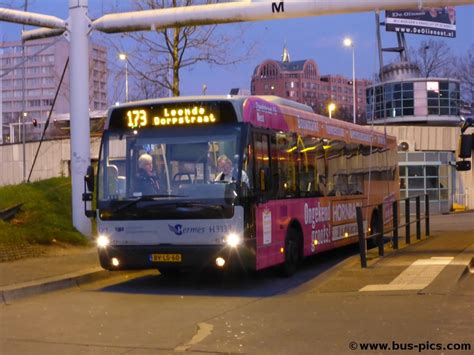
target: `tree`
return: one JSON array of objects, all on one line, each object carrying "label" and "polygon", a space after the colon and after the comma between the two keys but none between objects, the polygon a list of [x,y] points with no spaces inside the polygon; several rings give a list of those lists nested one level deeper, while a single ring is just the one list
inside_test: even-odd
[{"label": "tree", "polygon": [[[180,71],[184,68],[191,67],[199,62],[203,62],[213,65],[228,65],[237,63],[248,57],[253,45],[247,45],[241,41],[241,32],[230,36],[218,31],[216,25],[208,26],[189,26],[145,32],[140,32],[123,34],[119,40],[112,43],[116,50],[127,52],[129,64],[129,74],[139,81],[144,81],[149,84],[138,85],[137,89],[147,89],[160,87],[171,92],[175,96],[180,96]],[[134,0],[133,10],[144,10],[215,3],[215,0]],[[243,52],[232,57],[228,54],[235,51],[240,48]],[[164,93],[159,89],[157,93]],[[143,95],[147,95],[146,91],[142,93]],[[131,40],[131,45],[127,44]],[[129,50],[125,50],[128,46]]]},{"label": "tree", "polygon": [[474,45],[472,45],[466,53],[458,59],[456,65],[455,77],[460,80],[461,84],[460,83],[461,98],[465,105],[469,107],[471,112],[469,113],[473,114],[474,96]]},{"label": "tree", "polygon": [[440,40],[431,39],[422,41],[417,49],[410,49],[411,62],[417,64],[420,70],[421,76],[426,78],[438,76],[443,77],[449,77],[451,73],[451,64],[453,61],[453,57],[451,54],[451,48],[444,42]]}]

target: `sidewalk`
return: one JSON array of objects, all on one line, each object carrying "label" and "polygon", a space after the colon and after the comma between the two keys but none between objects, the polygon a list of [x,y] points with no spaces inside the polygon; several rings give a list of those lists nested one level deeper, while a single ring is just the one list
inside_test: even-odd
[{"label": "sidewalk", "polygon": [[430,225],[431,235],[426,239],[424,230],[422,226],[422,238],[418,241],[413,234],[414,225],[412,226],[411,245],[405,245],[404,229],[399,231],[399,238],[400,250],[394,250],[385,245],[385,257],[379,257],[376,248],[370,250],[368,254],[368,266],[365,270],[361,268],[359,255],[347,260],[342,267],[335,271],[323,281],[317,292],[394,292],[407,291],[416,292],[420,294],[433,293],[447,294],[455,288],[459,280],[473,270],[474,248],[474,213],[459,213],[461,214],[440,215],[432,216]]},{"label": "sidewalk", "polygon": [[102,269],[99,264],[97,251],[95,247],[73,247],[64,249],[56,249],[51,251],[48,256],[44,256],[0,263],[0,294],[4,303],[6,303],[10,300],[73,286],[81,282],[106,277],[111,273]]},{"label": "sidewalk", "polygon": [[[457,214],[433,216],[431,220],[431,237],[425,239],[424,234],[420,242],[412,235],[413,244],[396,251],[388,251],[384,258],[371,258],[367,269],[361,269],[358,254],[344,261],[341,266],[330,271],[329,275],[316,292],[355,292],[368,285],[379,285],[390,284],[401,273],[415,262],[424,259],[442,260],[442,258],[453,258],[431,284],[419,292],[438,292],[441,288],[445,291],[453,287],[464,273],[469,270],[469,265],[474,257],[474,213]],[[97,252],[95,247],[66,250],[55,255],[20,260],[16,261],[0,263],[0,294],[4,303],[15,299],[74,286],[86,282],[108,277],[116,274],[102,269],[99,264]]]}]

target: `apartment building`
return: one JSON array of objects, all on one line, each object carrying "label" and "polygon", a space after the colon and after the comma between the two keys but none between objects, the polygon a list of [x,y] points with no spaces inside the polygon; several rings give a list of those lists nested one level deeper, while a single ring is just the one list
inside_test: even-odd
[{"label": "apartment building", "polygon": [[[3,144],[17,142],[20,135],[19,125],[24,118],[27,139],[35,139],[38,135],[48,116],[68,57],[69,49],[69,42],[63,38],[48,38],[25,43],[25,54],[21,42],[4,42],[0,44],[0,73],[2,81],[0,85],[1,103],[0,108]],[[92,43],[89,48],[89,78],[90,82],[89,103],[89,110],[102,110],[108,107],[107,90],[108,71],[107,66],[107,48]],[[68,113],[70,100],[69,89],[69,70],[67,70],[53,110],[53,115],[58,114]]]},{"label": "apartment building", "polygon": [[[336,107],[332,117],[352,121],[353,113],[353,87],[352,79],[339,75],[321,75],[316,62],[310,59],[291,61],[287,48],[285,46],[281,61],[270,59],[264,61],[255,67],[251,80],[251,94],[256,95],[274,95],[293,100],[311,106],[315,112],[328,115],[328,105],[333,102]],[[366,98],[366,87],[372,83],[367,80],[356,79],[356,101],[357,123],[363,123],[365,118]]]}]

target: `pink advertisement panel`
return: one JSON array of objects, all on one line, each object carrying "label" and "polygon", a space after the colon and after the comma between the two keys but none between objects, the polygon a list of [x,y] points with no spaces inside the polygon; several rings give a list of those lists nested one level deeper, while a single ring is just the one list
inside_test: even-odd
[{"label": "pink advertisement panel", "polygon": [[363,206],[364,197],[357,198],[331,197],[270,201],[256,207],[257,260],[256,267],[260,269],[282,263],[284,259],[283,248],[288,227],[292,221],[298,222],[302,229],[304,244],[304,255],[306,256],[347,244],[357,242],[356,206]]}]

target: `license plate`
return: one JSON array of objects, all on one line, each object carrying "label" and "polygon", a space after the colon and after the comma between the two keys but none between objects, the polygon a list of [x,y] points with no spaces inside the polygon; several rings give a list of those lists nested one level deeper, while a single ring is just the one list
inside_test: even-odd
[{"label": "license plate", "polygon": [[151,261],[154,262],[181,262],[182,260],[181,254],[152,254],[151,257]]}]

